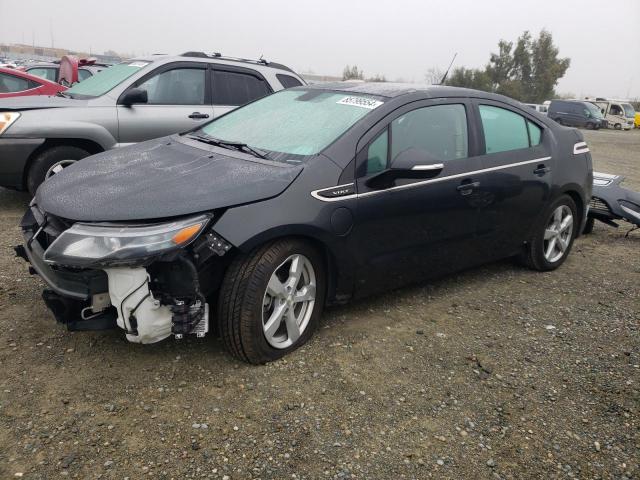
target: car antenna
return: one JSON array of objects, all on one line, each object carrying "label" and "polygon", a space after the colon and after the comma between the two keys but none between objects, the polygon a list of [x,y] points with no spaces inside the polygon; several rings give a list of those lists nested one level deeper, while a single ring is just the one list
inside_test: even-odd
[{"label": "car antenna", "polygon": [[443,85],[446,79],[455,59],[457,56],[457,52],[456,52],[453,57],[451,61],[449,66],[443,76],[439,84],[439,85]]}]

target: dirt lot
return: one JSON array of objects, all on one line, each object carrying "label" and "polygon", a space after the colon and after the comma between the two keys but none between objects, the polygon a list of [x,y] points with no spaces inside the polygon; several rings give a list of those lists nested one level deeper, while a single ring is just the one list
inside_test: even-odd
[{"label": "dirt lot", "polygon": [[[0,189],[0,424],[0,478],[48,479],[61,477],[118,479],[157,478],[293,479],[502,478],[640,478],[640,231],[624,238],[625,230],[596,225],[593,235],[577,240],[571,257],[559,271],[542,274],[529,271],[506,261],[324,313],[323,326],[309,345],[281,361],[257,368],[231,361],[216,338],[172,340],[149,346],[128,344],[121,333],[70,333],[55,323],[40,299],[41,282],[28,274],[25,262],[14,258],[11,246],[21,241],[17,223],[28,201],[27,195]],[[628,184],[640,188],[640,131],[628,132],[585,132],[598,170],[628,175]]]}]

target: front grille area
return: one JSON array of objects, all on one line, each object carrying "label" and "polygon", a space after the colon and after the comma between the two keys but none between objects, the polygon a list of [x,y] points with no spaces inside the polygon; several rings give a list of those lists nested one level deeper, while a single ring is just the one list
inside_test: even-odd
[{"label": "front grille area", "polygon": [[592,197],[592,198],[589,205],[590,209],[598,210],[602,211],[609,212],[610,210],[607,204],[601,199],[597,197]]}]

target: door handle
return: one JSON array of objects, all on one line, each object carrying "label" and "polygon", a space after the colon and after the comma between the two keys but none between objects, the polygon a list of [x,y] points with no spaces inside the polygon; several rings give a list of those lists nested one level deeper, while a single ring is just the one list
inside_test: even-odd
[{"label": "door handle", "polygon": [[209,118],[209,115],[205,113],[195,112],[191,113],[193,114],[188,115],[188,118],[195,119],[204,119]]},{"label": "door handle", "polygon": [[537,166],[537,167],[533,172],[535,175],[542,176],[551,171],[551,168],[547,167],[543,164],[541,164]]},{"label": "door handle", "polygon": [[467,195],[471,194],[473,190],[480,187],[480,182],[477,182],[465,181],[462,183],[457,187],[456,188],[458,192],[462,195]]}]

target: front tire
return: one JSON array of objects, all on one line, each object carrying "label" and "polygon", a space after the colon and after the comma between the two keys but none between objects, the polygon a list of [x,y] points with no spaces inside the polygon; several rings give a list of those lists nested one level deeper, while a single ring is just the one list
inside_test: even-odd
[{"label": "front tire", "polygon": [[325,298],[326,278],[324,263],[321,255],[307,243],[296,239],[285,239],[263,246],[246,255],[242,255],[235,259],[227,270],[219,295],[218,306],[218,318],[221,336],[228,351],[238,359],[254,364],[261,364],[280,358],[301,346],[312,336],[318,324]]},{"label": "front tire", "polygon": [[551,204],[543,218],[542,222],[538,225],[527,243],[522,259],[529,268],[540,271],[547,271],[554,270],[564,263],[571,250],[577,231],[579,222],[575,203],[569,195],[563,195]]},{"label": "front tire", "polygon": [[593,230],[594,226],[594,219],[593,217],[589,217],[586,222],[582,233],[585,234],[591,234]]},{"label": "front tire", "polygon": [[29,192],[34,196],[37,189],[47,178],[73,163],[90,155],[88,151],[78,147],[67,145],[62,145],[49,148],[38,154],[34,159],[27,174],[27,187]]}]

